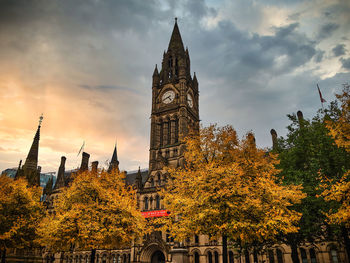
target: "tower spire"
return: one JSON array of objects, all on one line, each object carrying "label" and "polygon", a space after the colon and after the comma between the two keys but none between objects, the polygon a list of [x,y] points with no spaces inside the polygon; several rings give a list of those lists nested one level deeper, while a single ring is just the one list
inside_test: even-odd
[{"label": "tower spire", "polygon": [[119,163],[117,153],[117,144],[116,142],[112,157],[108,170],[108,172],[112,172],[112,170],[117,169],[119,172]]},{"label": "tower spire", "polygon": [[175,51],[179,51],[184,52],[184,47],[181,36],[177,23],[177,18],[175,18],[175,22],[173,30],[169,44],[168,49],[168,51],[171,50],[174,52]]},{"label": "tower spire", "polygon": [[25,177],[30,185],[40,185],[40,176],[41,168],[38,164],[38,154],[39,148],[40,132],[41,124],[43,119],[43,115],[41,115],[39,119],[39,124],[30,149],[24,164],[21,169],[21,161],[16,174],[16,178],[21,177]]}]

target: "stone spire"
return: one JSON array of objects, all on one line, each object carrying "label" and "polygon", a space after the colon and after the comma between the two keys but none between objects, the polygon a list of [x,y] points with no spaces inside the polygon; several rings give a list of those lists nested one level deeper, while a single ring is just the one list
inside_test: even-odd
[{"label": "stone spire", "polygon": [[43,115],[41,115],[39,119],[39,124],[30,149],[24,164],[21,169],[20,166],[16,177],[18,177],[22,176],[26,178],[30,186],[31,185],[35,185],[39,186],[40,184],[40,173],[41,169],[38,165],[38,156],[39,148],[40,132],[41,124],[43,119]]},{"label": "stone spire", "polygon": [[38,159],[39,144],[40,136],[40,131],[41,125],[43,118],[42,114],[39,119],[39,124],[35,135],[33,141],[32,145],[28,154],[25,162],[23,168],[26,169],[30,169],[35,170],[37,169]]},{"label": "stone spire", "polygon": [[59,168],[57,176],[57,179],[54,188],[54,190],[61,188],[65,186],[65,180],[64,176],[65,172],[65,167],[66,157],[64,156],[61,157],[61,162]]},{"label": "stone spire", "polygon": [[117,153],[117,145],[115,145],[115,146],[112,157],[108,170],[109,173],[112,172],[113,169],[117,169],[119,172],[119,163]]},{"label": "stone spire", "polygon": [[79,170],[80,172],[87,171],[88,169],[90,154],[89,154],[85,152],[82,153],[82,158],[81,165]]},{"label": "stone spire", "polygon": [[44,196],[45,194],[46,196],[51,194],[53,189],[52,186],[53,188],[53,176],[51,176],[44,188],[43,192]]},{"label": "stone spire", "polygon": [[140,165],[136,176],[136,185],[137,189],[142,189],[142,177],[140,169]]},{"label": "stone spire", "polygon": [[175,22],[173,30],[169,44],[168,48],[168,52],[170,50],[174,52],[178,51],[185,52],[184,47],[179,29],[177,23],[177,18],[175,18]]}]

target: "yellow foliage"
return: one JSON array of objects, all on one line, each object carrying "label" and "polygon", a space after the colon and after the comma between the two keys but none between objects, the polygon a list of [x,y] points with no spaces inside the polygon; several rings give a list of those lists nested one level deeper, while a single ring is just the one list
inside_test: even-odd
[{"label": "yellow foliage", "polygon": [[87,172],[80,173],[76,175],[71,185],[63,190],[55,203],[54,214],[48,215],[42,224],[41,238],[39,242],[53,250],[69,250],[73,245],[78,249],[111,248],[122,247],[130,244],[132,239],[140,236],[144,227],[145,221],[137,207],[136,193],[131,187],[125,185],[125,174],[115,170],[109,173],[103,171],[99,173]]},{"label": "yellow foliage", "polygon": [[[340,224],[344,223],[350,228],[350,172],[348,169],[344,174],[340,181],[336,182],[328,188],[325,189],[322,194],[326,201],[337,201],[340,205],[339,209],[335,212],[330,212],[327,216],[331,223]],[[334,139],[336,143],[339,147],[343,147],[347,152],[350,152],[350,85],[344,85],[342,93],[336,95],[338,99],[341,103],[341,115],[339,119],[335,121],[328,121],[326,124],[330,132],[330,134]]]},{"label": "yellow foliage", "polygon": [[38,225],[44,214],[44,209],[40,201],[41,191],[42,191],[40,187],[29,187],[28,182],[23,177],[15,180],[4,175],[0,175],[0,245],[2,249],[8,247],[14,247],[19,248],[28,247],[34,244],[33,240],[35,237]]},{"label": "yellow foliage", "polygon": [[280,172],[274,167],[278,162],[276,154],[267,153],[256,147],[253,136],[249,133],[242,141],[238,140],[235,130],[230,126],[220,128],[212,125],[201,130],[199,136],[190,136],[185,140],[186,150],[184,155],[186,162],[186,166],[169,170],[171,180],[163,191],[165,205],[171,213],[169,217],[159,219],[165,224],[164,228],[170,231],[179,241],[196,234],[206,234],[211,236],[226,235],[233,240],[241,240],[246,243],[255,240],[263,241],[267,239],[271,239],[279,233],[289,233],[298,231],[296,225],[302,215],[288,208],[293,204],[299,202],[304,196],[299,186],[288,185],[284,186],[276,182],[276,176]]}]

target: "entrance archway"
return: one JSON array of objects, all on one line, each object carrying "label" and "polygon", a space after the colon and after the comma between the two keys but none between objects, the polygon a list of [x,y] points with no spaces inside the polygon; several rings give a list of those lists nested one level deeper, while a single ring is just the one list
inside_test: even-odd
[{"label": "entrance archway", "polygon": [[151,259],[151,263],[165,263],[165,257],[163,253],[164,252],[162,252],[159,250],[155,251],[152,255]]}]

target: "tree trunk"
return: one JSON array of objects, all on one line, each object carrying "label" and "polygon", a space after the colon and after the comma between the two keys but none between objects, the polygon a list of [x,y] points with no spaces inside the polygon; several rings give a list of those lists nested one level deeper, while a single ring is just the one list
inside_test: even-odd
[{"label": "tree trunk", "polygon": [[2,252],[1,255],[1,263],[5,263],[6,261],[6,248],[5,248],[0,252]]},{"label": "tree trunk", "polygon": [[345,248],[347,255],[347,259],[349,263],[350,261],[350,243],[349,234],[348,230],[345,225],[342,225],[341,229],[342,231],[342,235],[344,240]]},{"label": "tree trunk", "polygon": [[96,249],[92,249],[91,252],[91,258],[90,263],[94,263],[95,261],[95,259]]},{"label": "tree trunk", "polygon": [[291,246],[292,254],[291,252],[292,262],[295,263],[300,263],[298,255],[297,245],[296,244],[292,244]]},{"label": "tree trunk", "polygon": [[226,263],[227,263],[228,254],[227,251],[227,237],[224,233],[222,236],[222,245],[223,251],[222,255],[223,257],[223,261],[221,262]]}]

